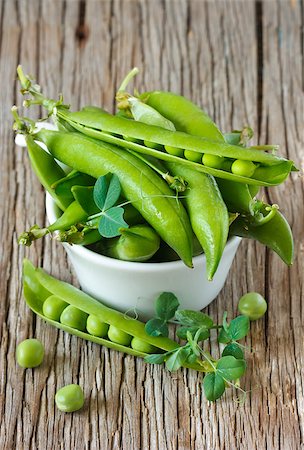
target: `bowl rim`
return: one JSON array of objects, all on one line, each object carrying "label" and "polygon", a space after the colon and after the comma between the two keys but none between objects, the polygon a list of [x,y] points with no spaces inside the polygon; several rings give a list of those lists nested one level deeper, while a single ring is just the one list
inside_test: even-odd
[{"label": "bowl rim", "polygon": [[[182,260],[163,262],[141,262],[125,261],[112,258],[106,256],[95,252],[81,245],[62,242],[65,249],[73,253],[82,259],[86,259],[89,263],[98,264],[102,266],[106,265],[111,268],[129,271],[151,272],[162,270],[169,271],[182,268],[192,270],[194,270],[186,266]],[[51,223],[57,219],[56,209],[57,209],[56,203],[48,192],[46,192],[46,213],[48,221]],[[237,236],[234,236],[229,238],[225,247],[223,254],[228,253],[238,246],[242,238]],[[206,264],[206,257],[204,253],[193,257],[193,265],[194,267],[200,264]]]}]

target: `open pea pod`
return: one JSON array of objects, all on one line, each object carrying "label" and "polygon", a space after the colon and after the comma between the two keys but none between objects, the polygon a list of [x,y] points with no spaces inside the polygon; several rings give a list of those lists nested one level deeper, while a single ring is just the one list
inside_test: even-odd
[{"label": "open pea pod", "polygon": [[[91,341],[100,345],[103,345],[109,348],[136,356],[145,357],[145,353],[138,352],[130,347],[126,347],[108,340],[91,335],[88,333],[75,329],[58,322],[45,317],[42,309],[44,301],[51,296],[54,295],[53,292],[46,289],[37,275],[36,270],[32,264],[27,260],[25,260],[23,266],[23,291],[26,302],[29,307],[34,313],[47,322],[55,327],[84,339]],[[68,305],[73,303],[67,301]],[[65,302],[68,299],[62,298]]]},{"label": "open pea pod", "polygon": [[[147,334],[145,330],[145,324],[135,319],[128,317],[124,314],[105,306],[100,302],[76,288],[66,283],[53,278],[41,269],[34,267],[30,261],[25,259],[23,265],[23,285],[26,302],[33,311],[45,321],[58,328],[82,338],[113,349],[136,356],[143,357],[147,356],[147,354],[126,346],[115,343],[107,339],[94,336],[85,331],[81,331],[62,324],[63,323],[46,318],[43,313],[43,304],[45,300],[51,296],[57,296],[66,303],[75,307],[89,315],[93,315],[99,318],[105,323],[111,325],[128,334],[144,341],[161,350],[170,351],[179,347],[178,343],[166,337],[154,337]],[[202,371],[201,365],[194,363],[190,363],[183,366]]]},{"label": "open pea pod", "polygon": [[284,262],[288,265],[292,264],[294,256],[294,243],[292,233],[289,225],[286,219],[278,210],[271,219],[266,223],[261,225],[254,223],[254,218],[251,216],[240,216],[231,224],[230,231],[231,235],[234,235],[251,239],[255,239],[277,253]]},{"label": "open pea pod", "polygon": [[[56,111],[57,119],[66,121],[77,130],[91,137],[145,154],[153,156],[164,161],[181,162],[198,170],[220,178],[228,179],[244,183],[269,186],[281,183],[288,175],[293,168],[293,162],[265,152],[248,148],[244,148],[206,139],[181,132],[172,131],[111,115],[105,112],[87,111],[82,111],[71,113],[65,108],[58,107]],[[208,153],[235,159],[253,161],[261,166],[257,168],[258,175],[253,174],[252,178],[236,175],[226,171],[209,167],[151,148],[135,142],[128,141],[108,133],[128,136],[137,140],[153,142],[158,145],[169,146],[199,153]],[[272,166],[276,166],[276,170],[272,172]]]}]

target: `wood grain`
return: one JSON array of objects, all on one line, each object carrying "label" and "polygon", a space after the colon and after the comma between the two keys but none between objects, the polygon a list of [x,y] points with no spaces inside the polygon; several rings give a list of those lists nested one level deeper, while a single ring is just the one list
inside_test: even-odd
[{"label": "wood grain", "polygon": [[[281,143],[281,152],[303,167],[304,160],[303,140],[303,3],[295,1],[273,1],[127,0],[67,0],[0,0],[0,80],[1,165],[0,190],[1,282],[0,335],[0,448],[7,449],[175,449],[259,449],[299,450],[304,444],[304,355],[303,350],[304,198],[303,179],[295,172],[284,185],[263,193],[268,200],[279,204],[292,225],[296,244],[296,258],[292,269],[286,268],[277,256],[257,244],[243,241],[224,289],[207,311],[215,318],[220,319],[224,310],[235,313],[239,297],[247,291],[255,290],[265,295],[269,303],[267,318],[252,324],[246,345],[253,348],[244,385],[250,392],[243,406],[236,403],[231,392],[221,401],[212,405],[205,401],[197,373],[183,370],[173,376],[160,367],[148,366],[141,361],[79,340],[45,325],[26,308],[21,291],[21,265],[24,255],[60,278],[78,285],[61,246],[47,239],[27,249],[17,247],[16,236],[33,223],[45,224],[44,194],[30,168],[26,152],[14,146],[10,106],[22,102],[15,80],[15,71],[18,63],[36,77],[50,96],[63,92],[73,108],[90,103],[100,104],[112,111],[115,88],[128,70],[135,65],[140,66],[139,89],[168,89],[183,93],[204,107],[225,131],[249,123],[257,132],[255,141]],[[15,363],[15,350],[17,342],[34,335],[46,343],[47,357],[40,369],[23,371]],[[53,398],[57,388],[72,382],[79,382],[84,388],[87,403],[81,412],[69,415],[55,410]],[[213,352],[219,351],[214,340],[211,345]],[[39,115],[37,111],[31,112],[33,119]]]}]

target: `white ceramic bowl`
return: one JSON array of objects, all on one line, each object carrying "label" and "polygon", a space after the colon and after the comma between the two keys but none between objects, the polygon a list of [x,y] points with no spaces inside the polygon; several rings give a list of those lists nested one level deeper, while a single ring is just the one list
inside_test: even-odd
[{"label": "white ceramic bowl", "polygon": [[[120,261],[96,253],[82,246],[62,243],[74,268],[82,289],[87,293],[107,305],[123,312],[135,309],[141,319],[148,319],[154,315],[154,301],[161,292],[174,292],[181,304],[181,308],[199,310],[205,308],[218,294],[223,287],[233,260],[241,239],[233,236],[227,243],[218,269],[212,282],[208,281],[206,277],[206,259],[204,255],[193,257],[194,268],[190,269],[181,261],[157,263],[144,263]],[[51,197],[47,193],[46,202],[46,210],[48,219],[50,223],[54,222],[58,216],[59,211]]]}]

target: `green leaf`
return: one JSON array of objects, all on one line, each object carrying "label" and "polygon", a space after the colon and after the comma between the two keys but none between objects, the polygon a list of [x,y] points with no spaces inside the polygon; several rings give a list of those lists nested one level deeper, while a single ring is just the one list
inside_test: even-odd
[{"label": "green leaf", "polygon": [[228,342],[239,340],[243,338],[247,335],[249,330],[250,324],[249,317],[241,315],[232,320],[228,326],[226,319],[226,313],[224,313],[223,322],[223,327],[220,332],[218,338],[218,342],[223,343],[230,343]]},{"label": "green leaf", "polygon": [[205,377],[204,376],[203,385],[206,398],[210,401],[214,401],[221,397],[223,394],[225,390],[225,382],[221,376],[217,373],[208,373]]},{"label": "green leaf", "polygon": [[157,318],[153,318],[148,321],[145,326],[145,330],[148,335],[153,336],[163,336],[168,337],[169,332],[168,331],[168,327],[165,321],[161,319]]},{"label": "green leaf", "polygon": [[179,306],[179,302],[177,298],[173,293],[169,292],[164,292],[157,298],[155,306],[156,313],[158,317],[167,321],[173,318],[177,309]]},{"label": "green leaf", "polygon": [[123,220],[124,209],[118,206],[117,207],[113,207],[104,212],[100,218],[98,228],[99,233],[104,237],[108,238],[115,237],[120,235],[120,228],[128,228],[128,224]]},{"label": "green leaf", "polygon": [[177,329],[177,336],[182,339],[187,340],[187,332],[190,332],[193,338],[195,338],[194,337],[198,330],[201,330],[199,336],[197,340],[198,342],[201,341],[208,339],[210,335],[210,332],[208,328],[204,327],[181,327]]},{"label": "green leaf", "polygon": [[236,358],[237,359],[244,359],[244,353],[237,343],[229,343],[224,349],[222,353],[222,356],[232,356]]},{"label": "green leaf", "polygon": [[152,364],[161,364],[165,361],[166,357],[166,353],[162,354],[151,354],[145,357],[144,360],[144,361],[149,363]]},{"label": "green leaf", "polygon": [[250,321],[248,317],[246,316],[242,315],[238,316],[230,322],[229,329],[229,336],[230,334],[232,340],[239,340],[243,338],[248,334],[250,326]]},{"label": "green leaf", "polygon": [[117,201],[119,197],[121,192],[121,188],[120,184],[119,179],[116,174],[112,174],[109,182],[109,176],[105,175],[98,178],[95,184],[93,194],[95,203],[102,212],[112,207]]},{"label": "green leaf", "polygon": [[188,356],[187,360],[188,361],[186,362],[191,364],[196,362],[198,358],[197,357],[194,353],[192,353]]},{"label": "green leaf", "polygon": [[224,357],[220,358],[217,364],[217,368],[216,373],[222,376],[224,379],[229,380],[234,380],[240,378],[244,373],[246,368],[246,364],[245,360],[236,359],[234,356],[222,356]]},{"label": "green leaf", "polygon": [[172,372],[178,370],[186,361],[191,353],[191,349],[188,347],[180,347],[173,353],[169,357],[166,362],[166,369]]},{"label": "green leaf", "polygon": [[79,203],[82,208],[88,215],[92,215],[97,213],[99,210],[94,200],[93,195],[93,188],[91,185],[90,187],[84,186],[72,186],[71,191],[75,200]]},{"label": "green leaf", "polygon": [[231,342],[231,338],[224,329],[223,327],[220,331],[220,332],[218,336],[218,342],[221,343],[225,343],[223,344]]},{"label": "green leaf", "polygon": [[212,327],[213,325],[213,320],[207,315],[201,312],[194,311],[190,310],[178,310],[175,315],[176,319],[182,324],[180,325],[191,326],[195,326],[199,327],[204,326],[208,328]]}]

